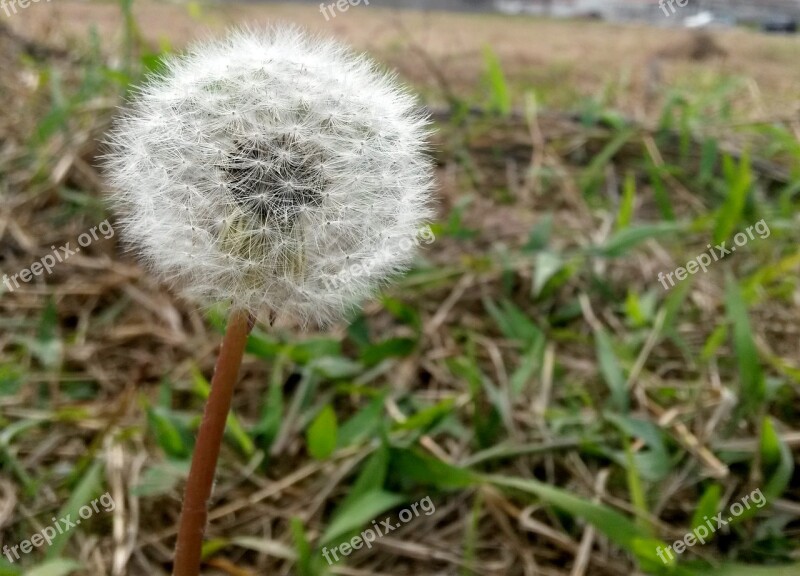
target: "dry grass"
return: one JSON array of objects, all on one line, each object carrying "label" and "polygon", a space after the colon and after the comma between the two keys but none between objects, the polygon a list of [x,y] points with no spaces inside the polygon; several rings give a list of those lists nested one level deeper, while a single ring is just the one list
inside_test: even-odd
[{"label": "dry grass", "polygon": [[[796,462],[800,392],[797,219],[775,199],[797,180],[797,158],[756,148],[755,186],[742,219],[767,216],[774,225],[771,240],[756,241],[680,291],[665,293],[655,278],[705,250],[727,183],[717,169],[705,186],[697,184],[699,137],[713,135],[740,160],[742,143],[768,139],[697,114],[707,125],[686,155],[673,132],[663,137],[654,124],[668,89],[679,85],[695,90],[733,74],[748,78],[736,95],[737,120],[794,117],[780,126],[789,140],[800,135],[800,41],[734,30],[713,37],[725,56],[693,60],[688,32],[483,16],[401,13],[357,7],[328,24],[313,6],[207,6],[194,18],[185,6],[141,3],[134,13],[148,44],[177,46],[232,23],[289,19],[369,50],[438,103],[444,86],[467,101],[482,99],[483,49],[488,44],[500,58],[518,105],[532,86],[551,106],[571,104],[609,89],[605,103],[642,120],[626,144],[597,170],[598,186],[584,183],[593,163],[623,131],[607,121],[583,122],[571,113],[548,110],[534,119],[478,117],[460,123],[441,112],[437,142],[442,211],[436,241],[415,272],[389,293],[394,303],[370,303],[363,321],[373,339],[412,338],[413,350],[362,368],[353,378],[304,381],[309,362],[278,359],[318,338],[341,349],[337,358],[363,362],[353,328],[340,327],[329,334],[298,335],[288,319],[273,336],[258,332],[263,349],[247,356],[233,411],[256,447],[250,454],[233,437],[224,451],[213,501],[209,539],[219,539],[204,575],[301,574],[290,521],[301,518],[311,545],[316,544],[364,461],[377,452],[376,442],[352,442],[323,462],[309,457],[303,431],[321,406],[332,404],[342,424],[386,391],[379,417],[399,454],[407,444],[438,461],[512,477],[536,478],[635,517],[637,484],[645,491],[639,526],[668,542],[684,535],[703,493],[719,485],[724,507],[756,488],[764,488],[772,470],[758,444],[769,415]],[[195,386],[210,374],[219,339],[214,323],[160,287],[123,252],[116,237],[95,244],[20,291],[0,294],[0,544],[15,544],[56,515],[94,469],[119,506],[75,531],[63,556],[82,561],[82,575],[167,575],[179,506],[181,469],[203,399]],[[3,274],[19,270],[106,218],[96,147],[119,100],[106,82],[55,118],[64,125],[38,141],[33,137],[54,113],[49,81],[58,73],[73,92],[91,67],[86,49],[89,28],[97,25],[106,59],[117,57],[122,23],[117,6],[62,2],[33,6],[9,22],[16,34],[59,49],[37,60],[17,41],[0,32],[0,260]],[[449,491],[436,479],[415,483],[394,465],[385,486],[415,501],[430,494],[437,513],[420,517],[334,568],[334,574],[357,576],[447,575],[604,576],[644,573],[644,569],[601,530],[537,500],[484,483]],[[762,564],[798,559],[800,491],[796,473],[764,514],[691,554],[716,563],[728,558]],[[650,238],[614,259],[590,251],[614,239],[627,174],[636,183],[633,223],[647,225],[663,217],[649,163],[659,166],[676,217],[693,223],[676,236]],[[776,386],[766,401],[742,413],[739,359],[746,353],[731,336],[732,314],[725,292],[727,275],[735,276],[746,297],[760,367]],[[608,376],[598,358],[597,333],[607,333],[630,392],[630,417],[664,442],[670,458],[662,476],[653,467],[651,437],[611,425]],[[562,276],[532,295],[542,250],[523,249],[548,213],[554,225],[543,246],[566,263]],[[490,305],[509,301],[544,334],[540,350],[531,345],[536,338],[502,325]],[[269,443],[259,431],[269,387],[276,387],[285,403],[277,436]],[[787,566],[765,576],[791,576],[796,568]],[[643,460],[626,466],[626,450]],[[480,373],[477,386],[469,385],[472,368]],[[535,356],[530,374],[520,371]]]}]

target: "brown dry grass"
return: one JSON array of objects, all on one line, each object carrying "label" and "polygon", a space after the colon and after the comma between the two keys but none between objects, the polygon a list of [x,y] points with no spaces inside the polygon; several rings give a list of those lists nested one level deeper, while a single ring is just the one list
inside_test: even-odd
[{"label": "brown dry grass", "polygon": [[[602,323],[622,342],[631,334],[635,344],[658,335],[656,326],[633,331],[619,306],[627,293],[659,289],[654,277],[704,249],[697,237],[676,254],[656,241],[622,261],[594,261],[553,295],[533,304],[529,296],[533,271],[528,260],[503,269],[498,254],[520,246],[545,212],[554,213],[555,232],[551,248],[560,251],[602,242],[611,235],[612,210],[582,196],[577,182],[586,162],[612,138],[606,130],[588,131],[568,114],[542,114],[537,125],[492,120],[464,131],[445,129],[437,142],[443,218],[467,195],[473,196],[463,224],[479,233],[468,240],[441,237],[427,256],[432,267],[392,293],[420,313],[424,335],[416,352],[370,373],[361,384],[397,391],[387,400],[386,418],[396,423],[414,413],[405,395],[427,404],[454,397],[458,424],[468,428],[475,417],[463,380],[450,371],[447,361],[474,353],[483,372],[504,391],[525,353],[519,343],[503,337],[484,307],[485,299],[512,298],[548,333],[547,361],[516,401],[508,430],[513,445],[535,446],[537,452],[490,462],[490,469],[516,476],[535,476],[631,513],[623,467],[561,441],[563,426],[575,433],[595,425],[607,394],[591,342],[592,328]],[[191,390],[192,367],[209,375],[219,337],[196,310],[179,302],[124,254],[114,237],[65,262],[45,281],[1,297],[0,359],[25,371],[27,385],[14,395],[0,397],[2,425],[24,421],[43,423],[14,438],[11,453],[35,477],[31,494],[12,469],[2,468],[0,522],[4,533],[48,519],[68,497],[69,472],[99,461],[119,508],[112,519],[104,518],[74,537],[70,553],[85,562],[87,575],[162,575],[169,567],[180,490],[155,497],[138,497],[128,491],[142,482],[146,468],[165,459],[147,427],[144,407],[156,404],[162,382],[174,389],[172,409],[196,416],[202,404]],[[196,18],[183,6],[137,3],[136,14],[143,36],[154,46],[165,40],[175,47],[234,23],[288,19],[343,38],[370,51],[422,89],[441,98],[442,85],[424,59],[431,59],[455,94],[479,93],[482,48],[491,45],[520,96],[523,85],[539,87],[551,103],[568,103],[612,85],[623,86],[613,100],[631,115],[648,116],[658,110],[658,92],[671,85],[698,86],[729,74],[745,75],[751,84],[741,105],[747,117],[793,116],[798,111],[800,41],[735,31],[714,35],[726,56],[694,61],[688,32],[483,16],[400,13],[361,7],[326,23],[316,8],[301,6],[238,6],[205,8]],[[629,557],[617,553],[596,531],[543,507],[482,487],[478,509],[475,491],[437,496],[437,514],[418,519],[335,573],[349,576],[458,575],[615,576],[638,573]],[[38,68],[26,64],[19,45],[0,35],[0,93],[5,103],[0,124],[0,231],[3,271],[18,270],[102,220],[104,186],[96,168],[96,139],[102,136],[116,101],[93,100],[71,120],[69,134],[57,134],[29,159],[25,140],[50,109]],[[633,414],[657,426],[675,448],[680,462],[651,496],[650,519],[664,538],[682,537],[702,483],[718,475],[728,498],[759,485],[759,474],[720,464],[716,452],[737,449],[756,461],[758,430],[748,422],[731,419],[730,383],[736,380],[734,351],[726,341],[709,364],[691,365],[672,343],[661,340],[639,358]],[[301,421],[287,418],[284,441],[265,472],[227,445],[212,505],[211,538],[256,535],[273,549],[262,555],[231,546],[215,554],[204,575],[294,574],[289,520],[302,517],[312,540],[318,537],[333,506],[347,494],[353,470],[373,447],[346,449],[327,462],[315,462],[306,454]],[[8,22],[20,35],[72,50],[47,60],[70,81],[76,76],[78,46],[85,46],[88,29],[96,25],[107,46],[119,46],[121,19],[111,4],[56,2],[34,5]],[[758,349],[785,369],[771,368],[795,385],[800,299],[779,280],[768,280],[759,288],[752,316]],[[691,289],[678,330],[695,351],[702,347],[724,313],[722,285],[732,266],[714,270]],[[234,410],[244,424],[257,423],[273,365],[251,356],[246,360]],[[67,336],[56,368],[24,350],[52,306],[59,336]],[[470,438],[432,433],[419,441],[426,452],[457,463],[474,455]],[[601,197],[614,207],[621,180],[649,134],[647,130],[609,169]],[[796,422],[798,395],[795,389],[771,413],[782,422],[778,431],[791,448],[800,445]],[[369,304],[367,316],[372,332],[383,337],[407,335],[408,329],[380,305]],[[700,215],[713,201],[670,180],[676,214]],[[788,255],[763,244],[734,264],[743,275]],[[644,177],[636,217],[646,221],[657,213]],[[352,392],[337,398],[341,419],[363,407],[364,397]],[[759,175],[766,190],[783,183],[785,166],[768,165]],[[791,485],[775,513],[797,517],[798,486]],[[475,561],[465,551],[473,510],[478,510]],[[297,391],[297,373],[277,374],[289,403]],[[539,183],[524,176],[530,163],[554,175]],[[734,538],[696,553],[702,557],[722,556]],[[787,257],[784,272],[797,277],[798,262]],[[73,393],[86,385],[91,397],[76,401]],[[598,277],[608,284],[609,294],[594,291]],[[660,151],[668,163],[679,156],[667,147]],[[797,538],[797,525],[792,523],[787,536]],[[279,333],[293,339],[290,325]],[[331,337],[345,340],[341,327]]]}]

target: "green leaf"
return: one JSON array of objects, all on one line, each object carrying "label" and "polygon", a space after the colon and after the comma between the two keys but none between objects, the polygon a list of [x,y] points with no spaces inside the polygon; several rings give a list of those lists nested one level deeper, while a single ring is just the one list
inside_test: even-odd
[{"label": "green leaf", "polygon": [[611,405],[616,412],[625,413],[629,410],[629,396],[627,383],[621,367],[614,351],[611,339],[607,332],[602,327],[598,327],[595,331],[596,352],[598,359],[601,373],[611,392]]},{"label": "green leaf", "polygon": [[718,161],[719,153],[719,149],[717,140],[713,138],[708,137],[703,140],[700,167],[698,177],[701,186],[707,186],[713,180]]},{"label": "green leaf", "polygon": [[541,368],[545,349],[545,341],[543,336],[539,341],[533,344],[523,355],[519,365],[509,379],[509,386],[515,399],[518,396],[524,391],[525,387],[533,381],[534,374]]},{"label": "green leaf", "polygon": [[290,358],[300,365],[305,365],[311,361],[324,357],[339,357],[343,355],[340,341],[332,338],[315,338],[287,345],[286,350]]},{"label": "green leaf", "polygon": [[46,562],[25,572],[25,576],[67,576],[82,568],[82,565],[72,560],[66,559],[56,559]]},{"label": "green leaf", "polygon": [[757,350],[754,342],[747,312],[747,308],[738,285],[735,280],[729,277],[726,284],[726,305],[728,317],[733,325],[733,343],[739,370],[741,406],[744,410],[752,413],[761,407],[766,395],[766,388],[765,381]]},{"label": "green leaf", "polygon": [[553,213],[547,213],[531,230],[528,241],[522,249],[523,252],[534,252],[545,249],[548,245],[552,234],[553,218]]},{"label": "green leaf", "polygon": [[424,409],[412,415],[404,422],[395,425],[395,430],[413,430],[423,432],[427,432],[444,418],[452,414],[453,408],[455,401],[453,398],[447,398],[434,405]]},{"label": "green leaf", "polygon": [[313,564],[311,553],[311,549],[302,521],[298,518],[291,518],[291,529],[293,540],[297,554],[297,562],[296,567],[298,576],[316,576],[312,568]]},{"label": "green leaf", "polygon": [[[90,467],[73,490],[67,502],[59,511],[56,517],[60,519],[69,519],[76,522],[80,519],[79,512],[82,507],[91,503],[92,499],[101,492],[103,475],[103,463],[97,460]],[[56,560],[62,553],[69,540],[76,531],[72,529],[56,535],[46,553],[46,560]]]},{"label": "green leaf", "polygon": [[373,437],[380,428],[383,422],[385,394],[380,394],[371,400],[367,406],[366,406],[339,427],[337,447],[353,446]]},{"label": "green leaf", "polygon": [[22,576],[22,568],[19,568],[7,560],[5,556],[0,555],[0,576]]},{"label": "green leaf", "polygon": [[4,558],[0,557],[0,576],[22,576],[23,573],[21,568],[12,567],[14,566]]},{"label": "green leaf", "polygon": [[382,443],[369,458],[362,468],[357,479],[353,484],[349,493],[341,505],[342,508],[349,506],[352,500],[354,500],[364,493],[383,489],[389,472],[390,460],[391,454],[387,444]]},{"label": "green leaf", "polygon": [[606,420],[614,425],[620,430],[629,436],[643,441],[647,447],[665,456],[667,455],[667,450],[665,444],[665,434],[661,427],[660,427],[652,421],[614,413],[606,412],[603,415]]},{"label": "green leaf", "polygon": [[547,251],[542,251],[537,254],[535,258],[534,281],[534,296],[538,296],[544,287],[550,279],[563,269],[564,263],[563,259],[557,254]]},{"label": "green leaf", "polygon": [[379,490],[374,490],[363,494],[351,501],[349,506],[340,510],[331,521],[321,539],[322,544],[329,544],[352,532],[357,530],[383,513],[394,508],[408,499],[404,496]]},{"label": "green leaf", "polygon": [[701,352],[701,359],[706,362],[710,361],[715,355],[719,349],[728,339],[728,327],[726,324],[722,324],[717,326],[705,342]]},{"label": "green leaf", "polygon": [[131,489],[131,493],[136,496],[144,497],[153,496],[160,496],[168,494],[183,480],[188,476],[190,465],[190,461],[178,461],[168,460],[164,462],[155,464],[146,469],[142,475],[138,484]]},{"label": "green leaf", "polygon": [[630,466],[630,460],[632,459],[638,474],[643,478],[652,482],[660,481],[672,471],[672,464],[665,443],[665,438],[663,430],[652,422],[612,412],[603,412],[604,419],[615,426],[628,437],[642,440],[648,449],[638,451],[629,458],[628,454],[621,455],[616,452],[610,453],[616,462],[623,466]]},{"label": "green leaf", "polygon": [[413,352],[416,347],[416,341],[408,338],[392,338],[379,343],[368,346],[363,351],[361,357],[362,362],[369,366],[373,366],[388,358],[409,356]]},{"label": "green leaf", "polygon": [[352,378],[362,373],[365,367],[360,363],[349,359],[345,357],[335,357],[331,356],[321,358],[314,360],[310,363],[311,368],[324,377],[330,380],[339,380]]},{"label": "green leaf", "polygon": [[624,305],[627,318],[632,325],[637,328],[645,327],[653,318],[655,303],[655,295],[652,291],[642,296],[629,289]]},{"label": "green leaf", "polygon": [[324,460],[330,457],[336,448],[337,440],[337,418],[334,410],[330,405],[326,405],[316,417],[307,430],[306,437],[308,450],[312,457],[318,460]]},{"label": "green leaf", "polygon": [[259,421],[254,431],[259,437],[259,444],[266,454],[270,448],[279,433],[283,418],[284,405],[283,390],[284,379],[283,370],[288,360],[286,356],[282,355],[275,362],[271,373],[269,390],[264,404],[261,409]]},{"label": "green leaf", "polygon": [[468,522],[465,527],[465,532],[462,556],[464,560],[464,568],[460,573],[461,576],[467,576],[479,573],[475,568],[478,557],[478,549],[481,539],[480,528],[483,506],[483,496],[479,491],[473,499],[473,503]]},{"label": "green leaf", "polygon": [[653,527],[649,520],[649,514],[646,497],[642,483],[642,474],[640,474],[638,464],[629,438],[625,438],[625,462],[626,474],[631,502],[636,513],[636,523],[644,533],[649,536],[653,536]]},{"label": "green leaf", "polygon": [[664,565],[657,555],[657,548],[666,546],[659,540],[641,536],[641,529],[624,515],[604,505],[591,502],[559,488],[531,479],[523,479],[500,476],[486,476],[486,481],[499,487],[527,492],[536,496],[546,503],[556,507],[576,517],[583,518],[612,541],[638,558],[645,569],[649,566],[663,569]]},{"label": "green leaf", "polygon": [[510,301],[506,300],[502,301],[499,305],[487,298],[483,300],[484,307],[497,324],[503,334],[509,339],[519,341],[525,344],[532,344],[544,338],[544,334],[534,322],[518,307]]},{"label": "green leaf", "polygon": [[691,286],[691,282],[683,282],[678,285],[667,297],[663,305],[664,315],[663,328],[663,332],[669,334],[677,334],[677,323],[680,313],[683,308]]},{"label": "green leaf", "polygon": [[201,555],[201,559],[207,559],[212,557],[217,554],[227,546],[229,545],[229,541],[222,538],[205,539],[202,544]]},{"label": "green leaf", "polygon": [[772,500],[779,498],[787,488],[794,472],[794,459],[791,451],[784,441],[780,438],[775,429],[772,419],[768,417],[763,420],[761,431],[760,449],[763,471],[763,476],[767,479],[764,491],[767,499]]},{"label": "green leaf", "polygon": [[321,540],[321,544],[328,544],[360,526],[385,510],[393,507],[406,499],[396,495],[391,494],[384,489],[389,467],[390,453],[386,444],[381,444],[378,448],[369,458],[363,466],[358,477],[350,488],[346,497],[336,509]]},{"label": "green leaf", "polygon": [[[488,379],[482,372],[472,352],[467,356],[461,356],[448,359],[447,364],[453,375],[462,380],[468,385],[473,408],[473,426],[479,447],[488,447],[496,442],[500,428],[501,411],[505,411],[509,407],[507,402],[503,400],[503,395]],[[487,406],[486,397],[491,405]]]},{"label": "green leaf", "polygon": [[619,231],[627,228],[631,223],[634,211],[636,194],[636,178],[635,173],[629,172],[626,177],[623,189],[623,197],[617,215],[615,230]]},{"label": "green leaf", "polygon": [[488,107],[490,111],[505,117],[510,116],[512,105],[509,88],[498,57],[488,46],[484,50],[484,60],[486,68],[484,80],[490,92],[490,98]]},{"label": "green leaf", "polygon": [[249,335],[246,347],[247,353],[262,359],[270,360],[276,357],[284,350],[285,346],[275,339],[261,333],[256,329]]},{"label": "green leaf", "polygon": [[147,420],[159,445],[167,455],[177,459],[188,459],[191,454],[190,435],[185,423],[169,410],[160,406],[146,408]]},{"label": "green leaf", "polygon": [[659,167],[653,162],[652,158],[648,157],[648,166],[647,170],[652,188],[655,201],[661,214],[663,220],[671,222],[675,220],[675,216],[670,195],[667,190],[662,174],[666,172],[666,167]]},{"label": "green leaf", "polygon": [[405,324],[415,329],[415,331],[420,332],[422,328],[422,323],[419,312],[416,308],[398,299],[386,296],[381,299],[385,309],[389,312],[396,318]]},{"label": "green leaf", "polygon": [[479,476],[470,471],[449,464],[416,450],[410,449],[395,449],[391,452],[389,477],[394,478],[401,483],[409,487],[434,487],[439,490],[444,491],[457,490],[473,486],[479,481]]},{"label": "green leaf", "polygon": [[606,166],[610,163],[625,144],[627,144],[635,134],[635,130],[629,128],[621,131],[610,141],[606,145],[602,151],[595,155],[592,161],[581,178],[580,186],[582,190],[587,191],[595,187],[601,181],[605,171]]},{"label": "green leaf", "polygon": [[356,345],[360,350],[370,345],[371,342],[368,323],[366,317],[362,312],[356,316],[348,327],[347,332],[349,337]]},{"label": "green leaf", "polygon": [[726,180],[727,197],[717,213],[713,235],[714,243],[719,243],[731,237],[737,225],[741,219],[744,208],[753,183],[753,178],[749,156],[745,152],[737,166],[733,158],[727,155],[723,157],[723,168]]},{"label": "green leaf", "polygon": [[246,350],[248,353],[264,359],[272,359],[281,355],[285,355],[294,362],[303,366],[314,360],[325,357],[342,357],[341,342],[331,338],[314,338],[298,342],[284,343],[255,329],[248,339]]},{"label": "green leaf", "polygon": [[649,239],[654,239],[669,235],[673,235],[686,229],[686,225],[678,222],[662,222],[660,223],[636,226],[632,226],[616,232],[605,244],[591,248],[590,252],[596,255],[608,258],[616,258],[624,255],[643,242]]},{"label": "green leaf", "polygon": [[37,331],[36,338],[23,337],[19,339],[24,342],[34,357],[47,369],[55,370],[60,366],[63,355],[63,343],[59,335],[59,322],[57,310],[53,300],[49,299],[40,319]]},{"label": "green leaf", "polygon": [[0,396],[12,396],[18,393],[25,381],[24,373],[22,369],[12,364],[2,364],[0,367]]},{"label": "green leaf", "polygon": [[[713,518],[717,513],[720,507],[720,503],[722,494],[722,487],[718,484],[711,484],[704,492],[697,504],[691,522],[692,531],[698,527],[706,524],[706,518]],[[710,541],[713,537],[713,533],[708,538]]]}]

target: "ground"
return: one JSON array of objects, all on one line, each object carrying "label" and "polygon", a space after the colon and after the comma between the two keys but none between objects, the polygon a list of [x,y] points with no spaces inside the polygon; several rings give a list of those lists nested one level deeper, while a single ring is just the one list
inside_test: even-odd
[{"label": "ground", "polygon": [[[800,483],[794,469],[800,437],[800,308],[797,209],[800,177],[800,39],[741,30],[697,32],[503,16],[400,12],[358,5],[327,22],[315,6],[135,4],[130,17],[115,3],[37,3],[0,22],[0,262],[10,276],[109,219],[101,162],[102,141],[125,89],[147,68],[158,68],[158,55],[233,25],[291,21],[364,49],[418,91],[436,119],[433,147],[438,176],[436,240],[421,253],[417,267],[349,323],[324,332],[300,333],[291,317],[257,327],[245,363],[214,492],[204,574],[450,575],[753,574],[791,576],[800,572]],[[178,299],[135,261],[118,235],[101,235],[84,250],[19,289],[0,288],[0,543],[14,545],[108,491],[116,506],[10,566],[0,558],[0,574],[70,574],[168,574],[183,480],[225,319],[220,310],[200,310]],[[703,520],[760,494],[768,501],[681,555],[674,571],[661,562],[656,541],[673,544]],[[321,551],[427,498],[435,507],[329,569]],[[723,242],[737,251],[672,285],[669,279]],[[334,538],[328,530],[337,523],[348,528]]]}]

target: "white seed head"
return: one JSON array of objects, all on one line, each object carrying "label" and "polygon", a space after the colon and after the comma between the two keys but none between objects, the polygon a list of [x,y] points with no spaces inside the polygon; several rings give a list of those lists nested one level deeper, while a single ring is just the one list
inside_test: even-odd
[{"label": "white seed head", "polygon": [[[263,31],[240,30],[219,41],[196,45],[184,56],[168,58],[162,73],[152,76],[136,93],[125,113],[116,121],[110,136],[106,167],[113,193],[112,200],[121,217],[124,238],[160,278],[176,287],[184,296],[203,304],[227,302],[255,313],[265,308],[322,324],[338,319],[393,275],[407,268],[414,253],[399,243],[413,237],[431,216],[432,164],[426,153],[429,119],[419,111],[413,97],[366,57],[357,55],[334,41],[310,37],[295,27],[278,27]],[[360,265],[370,274],[346,274],[347,270]]]}]

